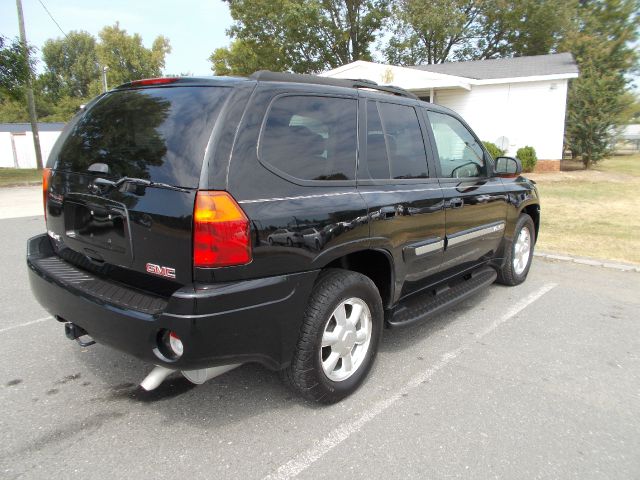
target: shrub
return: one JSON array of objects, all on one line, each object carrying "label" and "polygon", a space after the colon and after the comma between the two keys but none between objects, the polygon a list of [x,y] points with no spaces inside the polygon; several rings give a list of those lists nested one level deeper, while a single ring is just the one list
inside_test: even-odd
[{"label": "shrub", "polygon": [[517,150],[516,157],[521,161],[523,168],[523,172],[532,172],[534,169],[537,162],[537,156],[534,148],[530,146],[526,146],[521,148]]},{"label": "shrub", "polygon": [[496,158],[504,155],[505,151],[501,149],[495,144],[491,142],[485,141],[481,142],[483,143],[485,147],[493,158],[496,159]]}]

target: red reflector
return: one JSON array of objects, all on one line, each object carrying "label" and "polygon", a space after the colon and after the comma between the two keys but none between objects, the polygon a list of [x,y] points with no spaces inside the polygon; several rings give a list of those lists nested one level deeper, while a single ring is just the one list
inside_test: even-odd
[{"label": "red reflector", "polygon": [[137,80],[130,82],[130,86],[137,86],[156,85],[167,84],[176,82],[179,79],[175,77],[166,77],[164,78],[154,78]]},{"label": "red reflector", "polygon": [[249,221],[240,207],[228,193],[223,191],[198,191],[194,207],[193,254],[193,262],[195,267],[218,267],[247,264],[251,261],[251,249]]},{"label": "red reflector", "polygon": [[47,201],[49,185],[51,174],[51,169],[44,167],[42,175],[42,184],[43,202],[45,221],[46,223],[47,215]]}]

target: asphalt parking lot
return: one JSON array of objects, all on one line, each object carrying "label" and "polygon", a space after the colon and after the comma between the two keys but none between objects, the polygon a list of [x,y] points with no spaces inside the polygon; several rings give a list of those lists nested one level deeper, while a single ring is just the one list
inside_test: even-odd
[{"label": "asphalt parking lot", "polygon": [[141,392],[137,385],[152,367],[99,345],[84,349],[64,337],[62,326],[48,316],[30,295],[24,258],[26,238],[44,231],[41,215],[1,219],[0,360],[0,478],[236,478],[240,479],[333,478],[640,478],[640,274],[536,259],[527,282],[513,289],[495,285],[430,322],[405,330],[386,330],[378,359],[366,383],[355,395],[335,406],[319,407],[300,400],[280,383],[278,375],[256,365],[246,365],[196,388],[180,377],[168,379],[156,392]]}]

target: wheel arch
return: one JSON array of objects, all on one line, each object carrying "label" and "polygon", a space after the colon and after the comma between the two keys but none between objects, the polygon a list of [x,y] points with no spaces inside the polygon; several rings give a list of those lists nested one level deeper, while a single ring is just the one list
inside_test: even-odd
[{"label": "wheel arch", "polygon": [[388,251],[381,249],[364,249],[349,253],[334,259],[322,267],[323,269],[330,268],[339,268],[360,273],[370,278],[378,288],[384,308],[389,307],[393,301],[394,295],[395,276],[392,256]]},{"label": "wheel arch", "polygon": [[535,241],[537,242],[540,226],[540,205],[537,203],[532,203],[527,205],[521,209],[520,214],[525,213],[531,217],[534,223],[535,235]]}]

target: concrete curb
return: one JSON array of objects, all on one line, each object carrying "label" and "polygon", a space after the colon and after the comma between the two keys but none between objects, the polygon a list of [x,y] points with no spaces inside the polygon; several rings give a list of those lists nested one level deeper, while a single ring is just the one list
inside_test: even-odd
[{"label": "concrete curb", "polygon": [[548,260],[557,261],[570,262],[578,264],[604,268],[627,272],[633,272],[640,273],[640,266],[633,264],[617,263],[609,260],[584,257],[580,257],[564,254],[560,254],[549,252],[534,251],[534,256],[543,258]]}]

